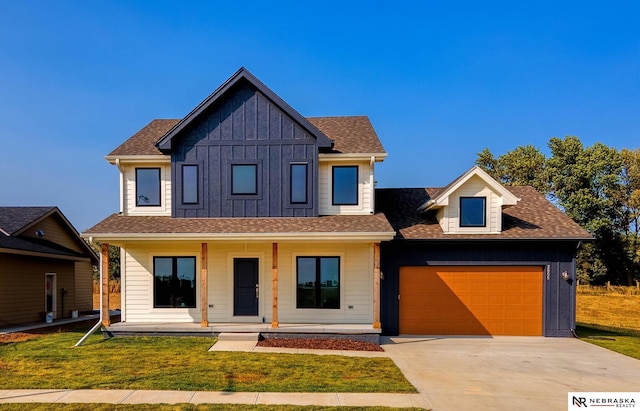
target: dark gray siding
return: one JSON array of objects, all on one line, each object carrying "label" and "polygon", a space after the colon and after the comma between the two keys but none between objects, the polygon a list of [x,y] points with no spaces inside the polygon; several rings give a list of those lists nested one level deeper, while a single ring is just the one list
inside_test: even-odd
[{"label": "dark gray siding", "polygon": [[[381,283],[381,317],[384,335],[397,335],[399,331],[399,305],[398,301],[399,283],[399,267],[404,266],[447,265],[536,265],[544,267],[543,304],[543,331],[545,336],[571,336],[571,330],[575,328],[575,256],[577,243],[572,241],[560,242],[495,241],[489,242],[434,242],[400,240],[381,244],[381,267],[384,278]],[[572,281],[566,281],[561,278],[562,271],[567,271]]]},{"label": "dark gray siding", "polygon": [[[172,215],[176,217],[297,217],[317,216],[317,173],[318,151],[316,140],[267,98],[248,83],[240,81],[223,99],[214,105],[187,129],[172,145]],[[256,195],[231,195],[231,168],[232,164],[256,164],[258,172],[258,189]],[[291,204],[290,199],[290,163],[308,163],[308,204]],[[182,204],[182,189],[181,168],[182,164],[195,164],[199,166],[199,200],[197,204]]]}]

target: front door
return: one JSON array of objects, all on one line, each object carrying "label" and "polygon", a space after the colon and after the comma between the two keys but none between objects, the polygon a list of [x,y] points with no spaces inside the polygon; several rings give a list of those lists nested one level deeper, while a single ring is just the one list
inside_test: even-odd
[{"label": "front door", "polygon": [[234,316],[258,316],[259,290],[258,273],[259,275],[259,260],[256,258],[234,258]]},{"label": "front door", "polygon": [[45,276],[45,312],[49,313],[53,313],[53,317],[55,318],[56,306],[56,273],[46,273]]}]

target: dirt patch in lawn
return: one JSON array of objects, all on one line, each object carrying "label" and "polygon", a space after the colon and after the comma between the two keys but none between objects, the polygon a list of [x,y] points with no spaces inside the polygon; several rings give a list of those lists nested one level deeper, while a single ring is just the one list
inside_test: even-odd
[{"label": "dirt patch in lawn", "polygon": [[353,340],[321,338],[268,338],[258,342],[257,346],[266,347],[275,347],[292,348],[309,349],[332,350],[363,351],[385,351],[377,344]]}]

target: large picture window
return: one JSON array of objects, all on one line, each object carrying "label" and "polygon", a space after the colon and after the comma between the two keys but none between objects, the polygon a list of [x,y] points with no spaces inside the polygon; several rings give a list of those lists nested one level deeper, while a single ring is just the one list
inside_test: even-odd
[{"label": "large picture window", "polygon": [[154,308],[192,308],[196,307],[196,257],[154,257]]},{"label": "large picture window", "polygon": [[358,205],[358,166],[334,166],[332,170],[332,201],[334,205]]},{"label": "large picture window", "polygon": [[486,227],[486,197],[460,197],[460,227]]},{"label": "large picture window", "polygon": [[253,195],[257,194],[257,165],[253,164],[236,164],[232,166],[231,172],[232,184],[232,195]]},{"label": "large picture window", "polygon": [[308,187],[307,189],[308,181],[308,169],[307,164],[290,164],[290,202],[293,204],[306,204],[308,201]]},{"label": "large picture window", "polygon": [[161,206],[160,197],[160,168],[136,168],[136,206]]},{"label": "large picture window", "polygon": [[182,165],[182,204],[198,204],[198,165]]},{"label": "large picture window", "polygon": [[303,257],[301,256],[297,258],[297,308],[321,308],[340,309],[340,257]]}]

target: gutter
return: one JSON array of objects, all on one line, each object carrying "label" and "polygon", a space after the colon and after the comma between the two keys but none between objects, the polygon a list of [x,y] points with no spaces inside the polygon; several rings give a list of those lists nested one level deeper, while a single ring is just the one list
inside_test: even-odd
[{"label": "gutter", "polygon": [[289,240],[324,241],[329,240],[334,241],[367,241],[378,240],[382,241],[391,240],[396,236],[396,231],[389,231],[387,232],[363,232],[337,233],[333,232],[311,233],[275,233],[167,233],[92,233],[90,238],[95,238],[101,241],[116,240],[174,240],[243,241],[284,241]]},{"label": "gutter", "polygon": [[[100,312],[98,321],[73,347],[78,347],[82,345],[86,340],[91,335],[97,331],[102,325],[102,279],[104,274],[102,271],[102,253],[100,253],[100,262],[99,260],[100,268]],[[95,245],[93,241],[93,237],[89,237],[89,242]]]}]

